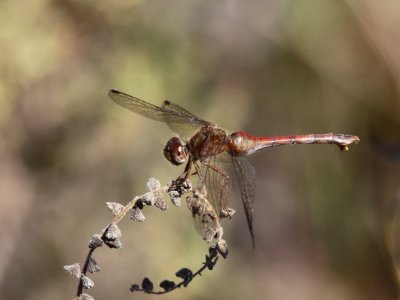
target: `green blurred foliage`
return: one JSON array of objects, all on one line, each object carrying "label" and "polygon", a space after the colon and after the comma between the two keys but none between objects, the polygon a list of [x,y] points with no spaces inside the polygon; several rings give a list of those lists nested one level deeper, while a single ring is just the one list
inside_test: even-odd
[{"label": "green blurred foliage", "polygon": [[[144,192],[147,178],[155,176],[165,183],[178,176],[181,169],[170,165],[162,156],[162,146],[172,134],[167,127],[121,109],[107,98],[107,90],[115,88],[157,104],[168,98],[206,119],[232,130],[242,129],[258,135],[276,135],[330,132],[356,134],[362,142],[343,154],[335,147],[310,145],[272,149],[250,157],[257,171],[257,206],[255,214],[256,251],[252,250],[238,192],[234,193],[231,205],[238,211],[232,220],[225,222],[225,236],[230,248],[230,256],[212,271],[197,279],[187,288],[162,297],[171,299],[397,299],[399,248],[398,244],[400,128],[399,74],[400,4],[396,1],[286,1],[153,1],[16,1],[2,0],[0,4],[0,171],[1,210],[0,293],[1,299],[64,299],[73,297],[77,282],[63,273],[62,265],[84,260],[88,239],[111,219],[103,203],[110,200],[125,203],[133,196]],[[181,266],[196,268],[203,260],[207,247],[196,233],[185,205],[178,209],[171,206],[168,213],[145,209],[146,222],[139,224],[126,221],[121,224],[124,249],[116,251],[101,249],[95,254],[103,272],[92,276],[96,286],[89,293],[97,299],[130,299],[129,286],[147,276],[158,282],[173,275]]]}]

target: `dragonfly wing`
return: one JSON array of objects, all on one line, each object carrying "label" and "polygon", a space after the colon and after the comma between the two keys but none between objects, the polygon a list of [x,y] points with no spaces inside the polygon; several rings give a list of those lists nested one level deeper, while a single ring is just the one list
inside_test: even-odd
[{"label": "dragonfly wing", "polygon": [[255,170],[251,165],[247,158],[243,157],[235,156],[237,157],[232,157],[233,161],[236,171],[238,177],[241,195],[242,200],[247,220],[248,225],[252,240],[253,246],[255,246],[253,228],[253,215],[255,204]]},{"label": "dragonfly wing", "polygon": [[221,234],[220,218],[228,216],[223,216],[223,211],[226,212],[226,207],[231,187],[231,176],[228,176],[227,169],[232,165],[231,161],[229,165],[221,163],[213,157],[206,162],[202,162],[198,171],[199,187],[202,191],[203,195],[201,207],[197,214],[194,214],[194,219],[197,230],[203,238],[209,243],[215,242],[216,235]]},{"label": "dragonfly wing", "polygon": [[194,131],[200,127],[212,124],[197,117],[186,110],[175,104],[173,104],[169,101],[166,101],[162,108],[137,98],[116,90],[110,90],[108,94],[111,99],[116,103],[125,108],[148,118],[153,120],[167,123],[171,129],[179,134],[189,131]]},{"label": "dragonfly wing", "polygon": [[214,126],[213,124],[200,118],[177,104],[174,103],[169,100],[165,100],[162,107],[165,109],[176,112],[178,114],[185,117],[188,122],[184,127],[182,124],[173,122],[167,122],[167,123],[171,130],[178,133],[183,139],[189,140],[198,129],[203,126]]},{"label": "dragonfly wing", "polygon": [[116,90],[110,90],[108,94],[111,99],[116,103],[121,106],[127,109],[153,120],[160,121],[165,121],[167,115],[171,115],[178,120],[183,118],[183,117],[174,113],[167,111],[164,109],[137,98]]},{"label": "dragonfly wing", "polygon": [[[227,207],[231,189],[232,189],[232,176],[233,171],[232,164],[232,160],[231,156],[227,153],[223,153],[223,154],[213,157],[206,163],[202,165],[202,173],[205,177],[205,182],[207,193],[207,198],[209,198],[216,212],[220,215],[222,211],[227,209]],[[221,156],[226,156],[223,160]]]},{"label": "dragonfly wing", "polygon": [[171,110],[177,112],[182,115],[186,116],[186,118],[199,121],[203,123],[209,124],[210,123],[198,117],[179,105],[170,101],[171,100],[165,100],[163,103],[162,107],[165,109]]}]

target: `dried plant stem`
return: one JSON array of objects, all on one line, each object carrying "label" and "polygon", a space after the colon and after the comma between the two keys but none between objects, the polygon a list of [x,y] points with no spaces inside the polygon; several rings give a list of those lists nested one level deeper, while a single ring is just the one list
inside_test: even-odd
[{"label": "dried plant stem", "polygon": [[192,279],[199,275],[203,275],[201,273],[207,268],[211,270],[216,264],[218,260],[218,254],[215,250],[213,256],[207,257],[211,260],[207,263],[203,263],[203,266],[199,268],[196,272],[191,275],[190,280],[185,279],[180,282],[170,289],[169,290],[157,291],[150,291],[143,289],[138,288],[134,289],[130,289],[133,291],[141,291],[145,292],[149,294],[159,295],[168,293],[173,291],[174,290],[183,286],[186,287]]},{"label": "dried plant stem", "polygon": [[203,239],[208,243],[213,245],[209,248],[202,265],[195,273],[187,268],[182,268],[174,274],[181,279],[178,283],[168,280],[163,280],[159,285],[163,290],[153,291],[153,284],[149,278],[144,278],[141,287],[137,284],[133,284],[130,289],[132,292],[137,291],[141,291],[150,294],[165,294],[183,286],[187,287],[194,277],[198,276],[206,269],[212,270],[217,263],[219,255],[226,259],[228,252],[227,243],[222,239],[223,230],[220,221],[220,217],[214,209],[206,196],[206,191],[203,186],[199,186],[193,190],[190,182],[181,180],[180,178],[163,187],[158,180],[151,177],[147,183],[148,192],[142,195],[133,198],[125,206],[116,202],[107,202],[106,204],[114,216],[108,224],[101,234],[94,234],[88,245],[89,249],[82,267],[78,262],[71,265],[64,266],[65,271],[71,275],[77,277],[79,280],[76,293],[76,300],[93,300],[93,297],[83,292],[85,289],[89,289],[93,287],[94,283],[86,274],[100,271],[100,267],[93,257],[95,250],[105,244],[110,248],[120,249],[122,246],[120,239],[122,234],[117,224],[129,213],[129,218],[138,222],[143,222],[145,218],[141,210],[146,206],[155,206],[163,211],[167,210],[167,206],[164,200],[163,194],[167,193],[174,206],[181,206],[181,196],[191,193],[191,196],[186,196],[186,203],[193,216],[197,218],[206,226],[202,232]]},{"label": "dried plant stem", "polygon": [[131,201],[127,203],[121,211],[121,212],[116,215],[115,216],[112,220],[110,225],[112,224],[116,224],[120,222],[132,208],[134,208],[137,203],[139,200],[144,198],[148,195],[154,194],[156,192],[166,192],[169,188],[168,184],[167,186],[162,187],[151,191],[140,196],[138,196],[134,197]]},{"label": "dried plant stem", "polygon": [[[150,188],[149,187],[150,191],[142,195],[135,197],[124,206],[117,204],[122,207],[117,211],[113,211],[114,216],[101,235],[95,235],[101,243],[105,242],[109,247],[114,248],[121,248],[116,245],[114,247],[106,242],[108,238],[108,231],[122,220],[129,212],[140,204],[142,208],[145,205],[154,205],[146,202],[144,199],[148,199],[157,193],[167,192],[170,188],[170,185],[166,185],[166,186],[154,188]],[[76,294],[76,299],[81,299],[82,294],[85,287],[83,279],[86,275],[88,271],[91,260],[95,250],[102,245],[94,243],[89,245],[89,250],[86,256],[84,264],[82,268]],[[181,196],[186,193],[192,190],[188,190],[183,192],[182,192]],[[118,241],[118,237],[114,239]],[[204,269],[203,267],[200,271]]]},{"label": "dried plant stem", "polygon": [[[92,257],[93,253],[94,252],[96,248],[90,248],[90,249],[86,257],[84,265],[82,269],[82,274],[85,275],[87,274],[87,272],[89,264],[90,258]],[[77,295],[76,293],[77,298],[78,300],[83,291],[83,282],[80,278],[77,290]]]}]

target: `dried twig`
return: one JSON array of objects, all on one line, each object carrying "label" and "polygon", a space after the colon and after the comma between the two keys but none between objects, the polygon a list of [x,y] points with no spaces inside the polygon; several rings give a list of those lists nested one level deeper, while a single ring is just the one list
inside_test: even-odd
[{"label": "dried twig", "polygon": [[201,192],[200,188],[193,190],[189,181],[176,180],[167,185],[162,187],[159,181],[151,177],[147,183],[148,192],[140,196],[136,196],[128,203],[125,206],[116,202],[107,202],[106,204],[114,216],[111,221],[101,233],[93,235],[88,245],[89,250],[81,269],[81,264],[77,263],[70,265],[64,266],[65,271],[71,275],[77,277],[79,281],[76,294],[76,299],[85,300],[95,299],[86,293],[83,293],[84,289],[89,289],[93,287],[94,283],[87,275],[87,273],[99,272],[101,269],[93,257],[95,250],[105,244],[110,248],[121,249],[122,243],[120,239],[122,234],[117,224],[128,214],[130,219],[138,222],[142,222],[146,219],[142,211],[145,206],[154,206],[164,211],[168,209],[163,197],[167,192],[174,205],[179,206],[183,195],[190,193],[191,195],[186,198],[187,204],[192,213],[193,217],[197,217],[202,222],[207,225],[202,233],[204,239],[208,242],[214,244],[209,249],[202,266],[194,273],[189,268],[183,268],[174,274],[183,280],[176,284],[172,281],[168,280],[164,280],[159,284],[163,290],[157,291],[153,291],[153,284],[150,279],[144,277],[141,287],[137,284],[133,284],[130,289],[132,291],[142,291],[146,293],[157,294],[164,294],[172,291],[182,286],[186,287],[193,279],[207,268],[211,271],[217,262],[219,255],[226,257],[228,253],[228,249],[226,243],[222,238],[222,228],[220,224],[218,216],[206,198]]}]

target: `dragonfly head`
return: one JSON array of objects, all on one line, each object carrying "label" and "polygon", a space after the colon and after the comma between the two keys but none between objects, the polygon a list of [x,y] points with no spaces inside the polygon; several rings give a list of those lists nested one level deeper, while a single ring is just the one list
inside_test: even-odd
[{"label": "dragonfly head", "polygon": [[163,153],[166,159],[170,162],[175,165],[179,165],[188,161],[189,155],[189,153],[186,147],[180,138],[176,137],[174,137],[169,140],[163,150]]}]

